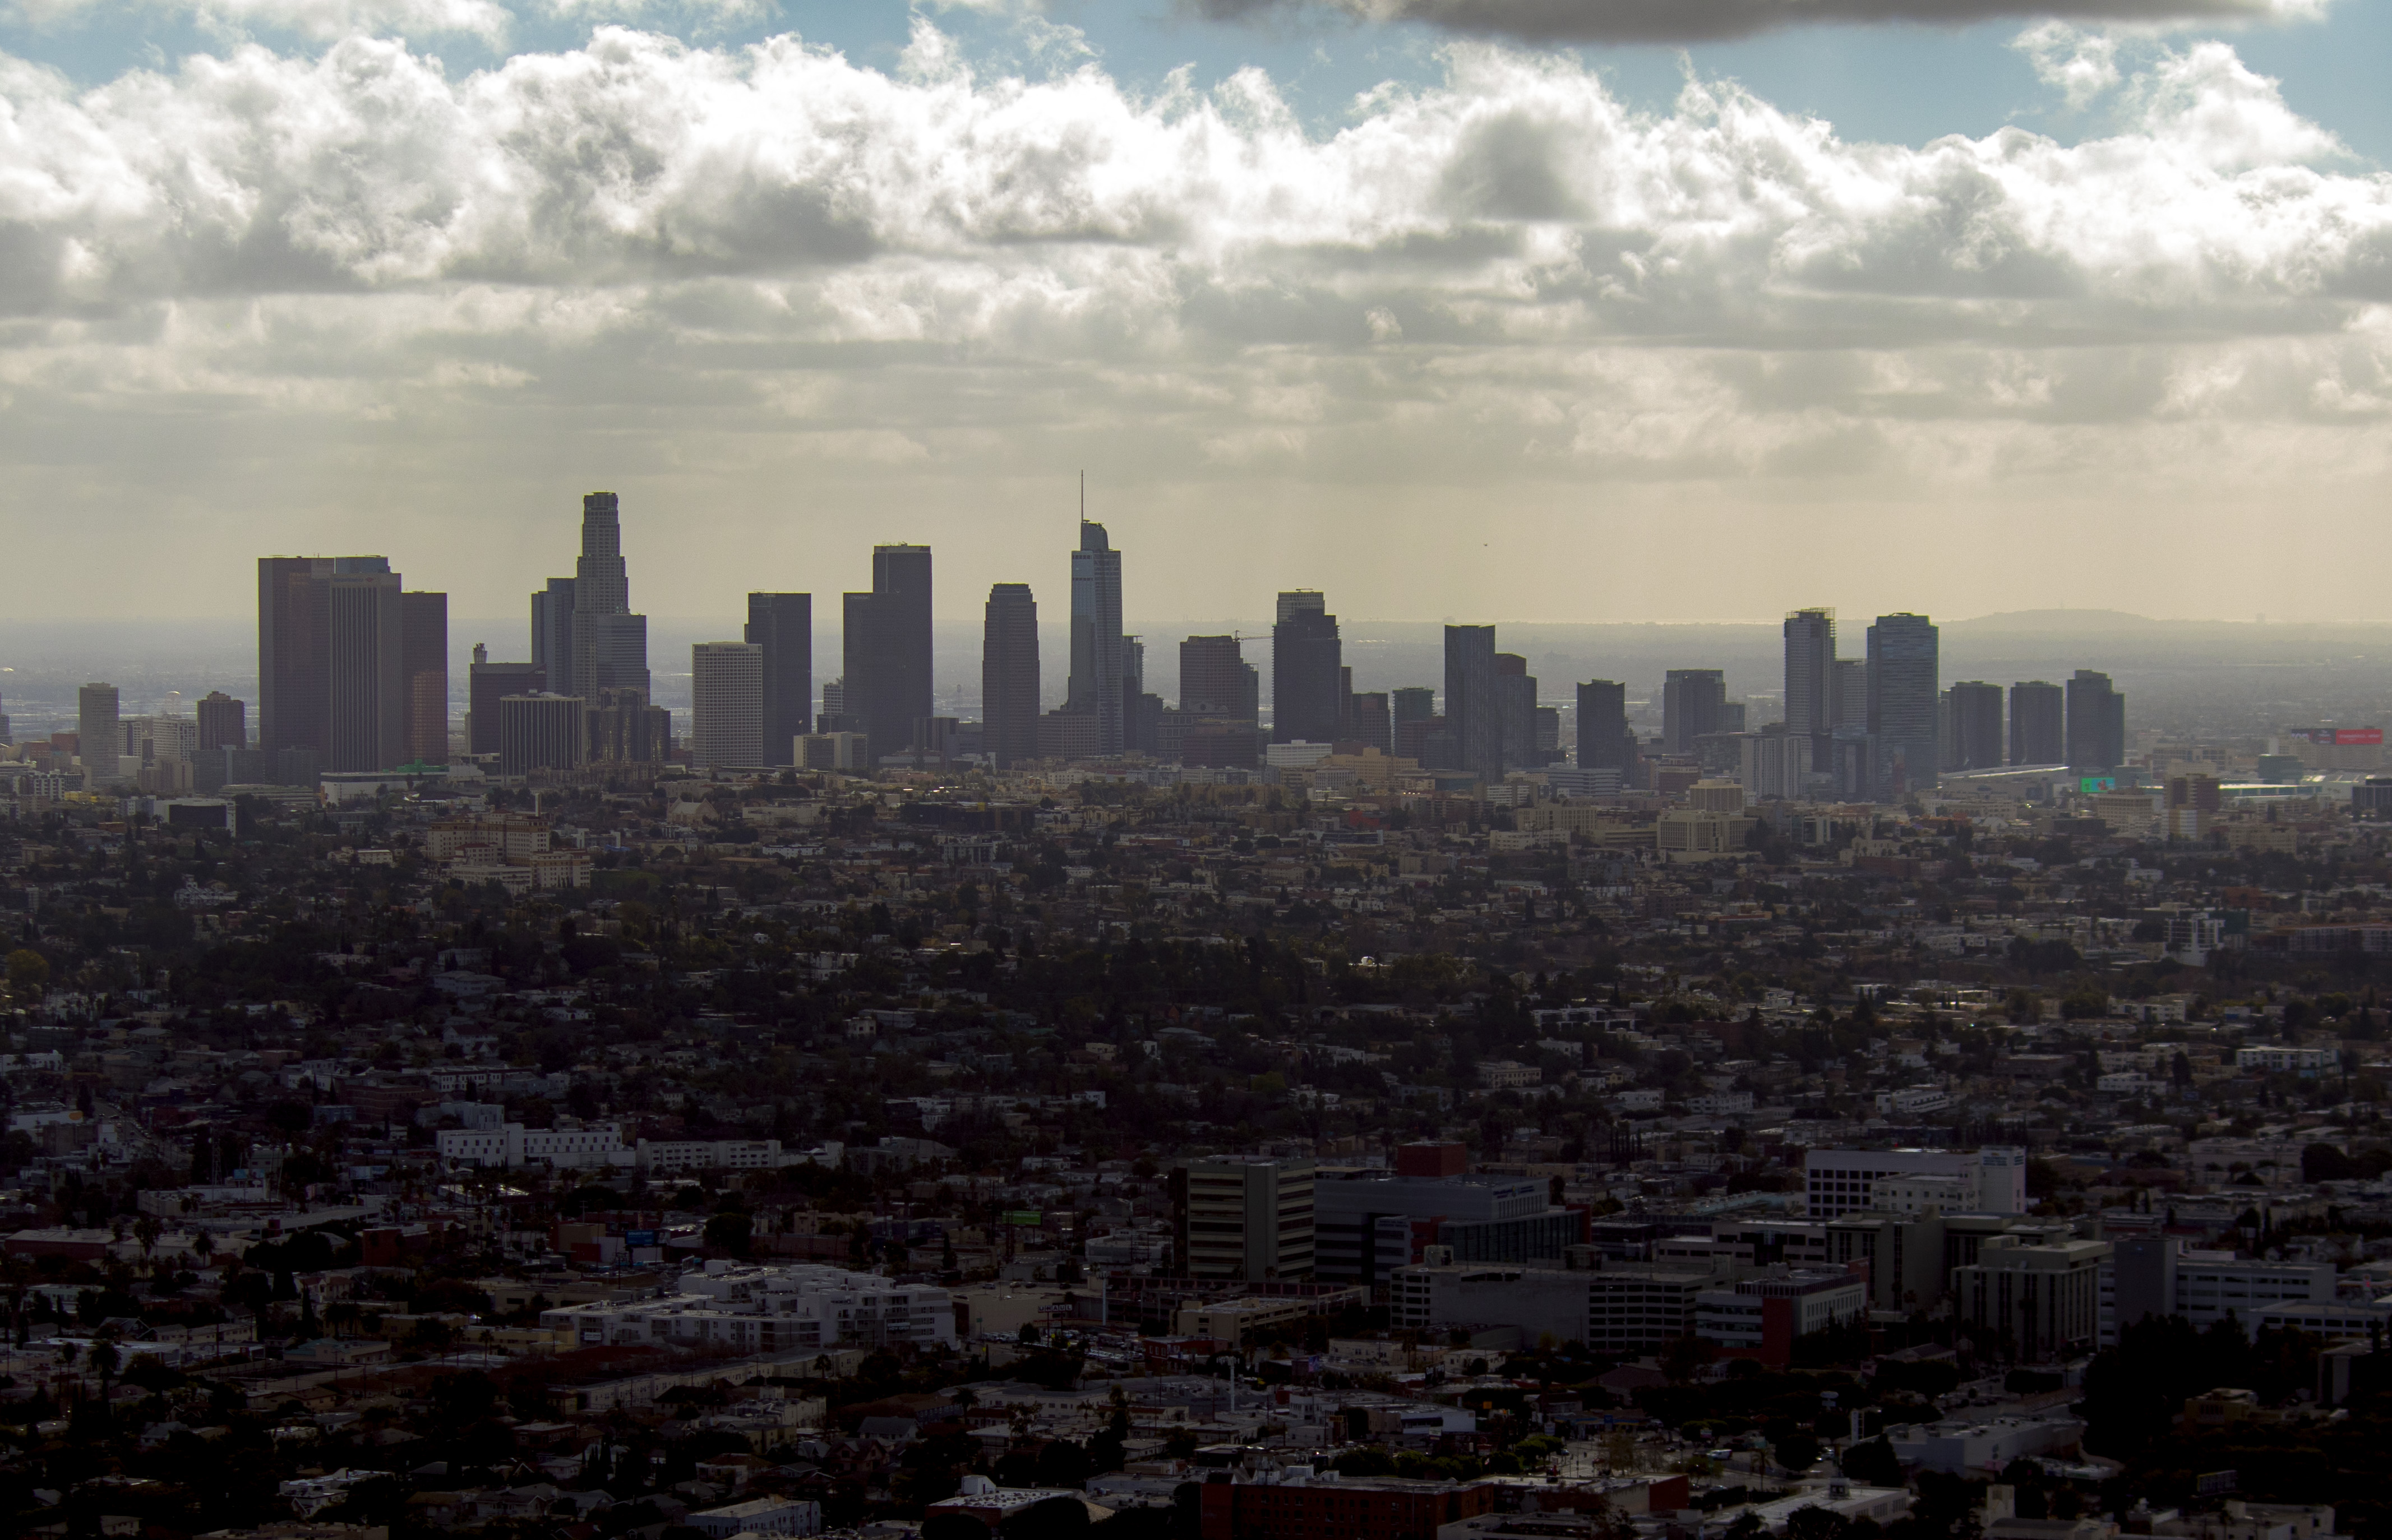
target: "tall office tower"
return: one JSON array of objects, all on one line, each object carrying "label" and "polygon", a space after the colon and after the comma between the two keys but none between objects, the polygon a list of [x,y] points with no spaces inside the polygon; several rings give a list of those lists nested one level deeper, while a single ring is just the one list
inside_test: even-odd
[{"label": "tall office tower", "polygon": [[2009,764],[2023,766],[2056,766],[2067,762],[2064,692],[2060,686],[2041,680],[2015,682],[2009,692]]},{"label": "tall office tower", "polygon": [[[13,745],[13,739],[11,725],[5,709],[0,709],[0,746]],[[5,702],[0,702],[0,705],[5,705]]]},{"label": "tall office tower", "polygon": [[1366,748],[1375,748],[1384,755],[1393,752],[1393,731],[1389,693],[1382,692],[1358,692],[1349,696],[1347,739]]},{"label": "tall office tower", "polygon": [[1024,583],[994,584],[984,608],[982,713],[984,751],[998,769],[1011,768],[1037,757],[1037,721],[1040,706],[1040,669],[1036,606],[1032,589]]},{"label": "tall office tower", "polygon": [[1825,741],[1835,728],[1833,692],[1836,657],[1835,618],[1832,609],[1817,608],[1791,612],[1783,626],[1785,718],[1788,733]]},{"label": "tall office tower", "polygon": [[1098,755],[1119,755],[1124,748],[1122,680],[1123,606],[1121,554],[1111,548],[1104,525],[1082,519],[1079,527],[1079,546],[1071,555],[1070,666],[1064,712],[1096,718]]},{"label": "tall office tower", "polygon": [[329,634],[327,739],[322,751],[322,766],[335,771],[385,770],[405,762],[408,723],[403,581],[384,558],[339,558],[327,582]]},{"label": "tall office tower", "polygon": [[582,697],[537,692],[505,697],[500,701],[500,773],[505,776],[524,776],[535,770],[572,770],[586,762],[587,736]]},{"label": "tall office tower", "polygon": [[671,714],[667,708],[650,704],[644,692],[629,687],[600,690],[595,704],[585,705],[583,715],[588,761],[599,763],[662,763],[671,752]]},{"label": "tall office tower", "polygon": [[1497,699],[1494,626],[1445,626],[1444,730],[1452,742],[1452,768],[1497,780],[1502,773],[1500,705]]},{"label": "tall office tower", "polygon": [[401,606],[401,667],[404,705],[403,762],[445,766],[448,758],[448,596],[444,593],[417,590],[403,593]]},{"label": "tall office tower", "polygon": [[1257,671],[1243,660],[1240,640],[1234,635],[1188,637],[1180,645],[1180,713],[1252,727],[1259,724],[1259,683]]},{"label": "tall office tower", "polygon": [[931,636],[932,566],[930,547],[907,545],[875,546],[872,591],[843,595],[844,716],[869,736],[871,764],[911,748],[916,719],[931,715],[932,689]]},{"label": "tall office tower", "polygon": [[2065,687],[2066,762],[2073,770],[2105,773],[2124,764],[2126,758],[2125,696],[2114,691],[2109,675],[2079,668]]},{"label": "tall office tower", "polygon": [[763,716],[761,729],[761,765],[779,766],[794,765],[794,740],[812,728],[812,594],[749,592],[744,641],[762,647]]},{"label": "tall office tower", "polygon": [[226,748],[242,749],[247,747],[245,703],[220,691],[214,691],[200,700],[196,706],[196,750],[202,754],[211,754]]},{"label": "tall office tower", "polygon": [[1696,738],[1728,730],[1724,725],[1726,701],[1723,671],[1716,669],[1671,669],[1665,672],[1663,695],[1664,714],[1663,744],[1665,752],[1674,755],[1693,754]]},{"label": "tall office tower", "polygon": [[1124,751],[1150,755],[1157,751],[1162,708],[1160,696],[1147,691],[1144,682],[1145,649],[1141,637],[1126,634],[1123,639]]},{"label": "tall office tower", "polygon": [[693,712],[690,743],[693,763],[704,766],[756,766],[761,762],[766,705],[764,692],[764,647],[757,642],[717,641],[692,646]]},{"label": "tall office tower", "polygon": [[78,692],[80,753],[89,785],[114,780],[119,775],[122,740],[118,688],[111,683],[97,682],[84,684]]},{"label": "tall office tower", "polygon": [[[574,601],[576,579],[568,577],[551,577],[545,588],[531,594],[531,659],[558,693],[571,693],[574,648]],[[496,732],[496,718],[493,715],[492,731]]]},{"label": "tall office tower", "polygon": [[627,565],[621,552],[618,498],[614,492],[595,492],[585,495],[578,557],[571,602],[572,658],[568,681],[575,693],[591,699],[600,688],[650,689],[645,617],[629,610]]},{"label": "tall office tower", "polygon": [[1947,730],[1944,738],[1944,769],[1961,771],[1993,769],[2003,765],[2003,692],[1999,686],[1979,681],[1964,681],[1954,684],[1947,692]]},{"label": "tall office tower", "polygon": [[258,666],[259,748],[269,755],[284,749],[306,749],[321,757],[328,744],[330,698],[329,578],[335,563],[332,558],[265,557],[259,559],[259,654]]},{"label": "tall office tower", "polygon": [[1940,671],[1939,630],[1927,616],[1905,613],[1880,616],[1866,633],[1868,671],[1868,731],[1875,743],[1874,784],[1880,798],[1932,787],[1939,778],[1942,760],[1938,733]]},{"label": "tall office tower", "polygon": [[1616,770],[1620,773],[1622,785],[1628,784],[1633,770],[1634,745],[1626,719],[1624,682],[1597,679],[1577,686],[1577,766],[1582,770]]},{"label": "tall office tower", "polygon": [[1337,693],[1339,707],[1337,738],[1342,741],[1353,739],[1352,728],[1354,705],[1353,670],[1351,666],[1340,663]]},{"label": "tall office tower", "polygon": [[1342,645],[1336,617],[1326,613],[1324,597],[1314,589],[1280,592],[1272,635],[1274,720],[1272,741],[1332,743],[1338,738],[1342,701]]},{"label": "tall office tower", "polygon": [[468,718],[468,752],[478,756],[500,753],[500,701],[509,695],[527,695],[548,692],[544,665],[535,662],[493,662],[488,660],[487,645],[476,643],[469,668]]},{"label": "tall office tower", "polygon": [[1868,718],[1868,664],[1866,658],[1840,658],[1834,661],[1830,678],[1830,715],[1833,729],[1866,729]]},{"label": "tall office tower", "polygon": [[1524,655],[1499,653],[1495,656],[1494,690],[1497,706],[1499,745],[1498,757],[1504,770],[1541,762],[1535,753],[1536,678],[1528,673]]},{"label": "tall office tower", "polygon": [[1416,686],[1397,689],[1389,692],[1391,714],[1391,729],[1399,730],[1409,722],[1426,720],[1436,716],[1435,691],[1429,687]]}]

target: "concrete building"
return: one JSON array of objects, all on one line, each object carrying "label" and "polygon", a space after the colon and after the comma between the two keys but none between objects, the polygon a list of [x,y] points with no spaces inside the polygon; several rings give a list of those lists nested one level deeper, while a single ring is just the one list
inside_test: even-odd
[{"label": "concrete building", "polygon": [[451,1164],[511,1168],[538,1164],[562,1168],[628,1166],[633,1163],[633,1151],[622,1144],[620,1125],[607,1122],[577,1129],[529,1130],[520,1123],[509,1122],[496,1128],[440,1130],[436,1138],[441,1159]]},{"label": "concrete building", "polygon": [[1992,1213],[2016,1213],[2024,1210],[2025,1151],[2012,1146],[1986,1146],[1975,1152],[1918,1149],[1867,1150],[1813,1149],[1805,1153],[1806,1215],[1814,1219],[1831,1219],[1845,1213],[1882,1207],[1875,1190],[1880,1179],[1938,1177],[1962,1179],[1962,1184],[1951,1190],[1956,1198],[1970,1197],[1958,1207]]},{"label": "concrete building", "polygon": [[477,755],[500,754],[501,700],[509,695],[546,693],[547,682],[544,666],[537,663],[489,661],[486,645],[476,643],[469,667],[467,741],[469,752]]},{"label": "concrete building", "polygon": [[793,764],[795,740],[813,728],[812,660],[812,594],[800,592],[749,592],[743,640],[760,648],[760,759],[757,762],[770,767]]},{"label": "concrete building", "polygon": [[505,697],[500,701],[500,773],[506,776],[524,776],[538,770],[565,771],[578,769],[586,759],[587,734],[582,698],[540,692]]},{"label": "concrete building", "polygon": [[1171,1179],[1177,1258],[1180,1270],[1190,1276],[1251,1280],[1309,1278],[1315,1268],[1315,1165],[1310,1161],[1225,1158],[1194,1161],[1175,1171]]},{"label": "concrete building", "polygon": [[664,1345],[751,1353],[853,1346],[956,1347],[954,1301],[944,1289],[898,1283],[876,1275],[821,1265],[764,1266],[712,1260],[699,1272],[682,1274],[670,1294],[627,1301],[571,1305],[541,1313],[541,1326],[568,1332],[582,1346]]},{"label": "concrete building", "polygon": [[1390,1326],[1398,1330],[1432,1331],[1462,1326],[1512,1326],[1531,1343],[1549,1334],[1561,1342],[1581,1341],[1592,1352],[1612,1356],[1655,1352],[1693,1330],[1697,1297],[1716,1282],[1710,1272],[1608,1263],[1599,1268],[1560,1268],[1439,1262],[1398,1269],[1389,1279]]},{"label": "concrete building", "polygon": [[763,735],[765,724],[764,648],[754,642],[720,641],[694,644],[692,651],[692,719],[690,745],[693,763],[702,766],[759,766],[765,763]]},{"label": "concrete building", "polygon": [[2022,1236],[2004,1235],[1984,1239],[1974,1262],[1953,1269],[1951,1283],[1956,1318],[1978,1331],[1997,1334],[2019,1358],[2028,1361],[2052,1360],[2093,1346],[2100,1334],[2100,1275],[2112,1250],[2107,1242],[2065,1239],[2033,1245]]},{"label": "concrete building", "polygon": [[1031,587],[1022,583],[993,584],[984,610],[982,696],[984,752],[997,769],[1011,769],[1038,757],[1038,719],[1040,713],[1040,666],[1036,606]]},{"label": "concrete building", "polygon": [[2242,1258],[2231,1251],[2188,1248],[2179,1236],[2121,1236],[2100,1270],[2100,1342],[2105,1346],[2116,1343],[2121,1328],[2153,1315],[2178,1315],[2204,1330],[2230,1314],[2246,1332],[2256,1334],[2263,1313],[2313,1304],[2329,1304],[2336,1300],[2336,1272],[2330,1263],[2260,1261]]},{"label": "concrete building", "polygon": [[1313,1193],[1315,1225],[1315,1277],[1382,1287],[1397,1269],[1415,1263],[1425,1246],[1445,1246],[1455,1262],[1551,1262],[1557,1265],[1568,1248],[1586,1238],[1583,1212],[1550,1205],[1548,1186],[1541,1179],[1484,1175],[1410,1176],[1380,1171],[1323,1171],[1317,1174]]},{"label": "concrete building", "polygon": [[1778,1366],[1789,1363],[1796,1339],[1862,1317],[1870,1307],[1866,1275],[1848,1270],[1793,1268],[1779,1265],[1736,1281],[1725,1288],[1707,1288],[1696,1295],[1694,1334],[1717,1343],[1724,1351]]}]

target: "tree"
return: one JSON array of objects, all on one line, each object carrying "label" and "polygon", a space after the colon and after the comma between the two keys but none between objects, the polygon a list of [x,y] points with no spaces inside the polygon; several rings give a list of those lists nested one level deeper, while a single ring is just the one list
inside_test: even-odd
[{"label": "tree", "polygon": [[41,954],[29,949],[20,948],[10,951],[6,961],[6,979],[11,994],[21,1002],[32,1003],[39,1000],[50,977],[50,965]]},{"label": "tree", "polygon": [[703,1236],[708,1248],[744,1258],[749,1251],[753,1224],[750,1216],[738,1212],[721,1212],[710,1217],[704,1226]]},{"label": "tree", "polygon": [[1844,1474],[1855,1483],[1876,1487],[1901,1488],[1905,1484],[1904,1473],[1888,1441],[1880,1437],[1858,1443],[1844,1452],[1840,1464]]},{"label": "tree", "polygon": [[1798,1429],[1782,1435],[1773,1446],[1773,1456],[1778,1464],[1789,1470],[1799,1472],[1807,1470],[1819,1460],[1822,1447],[1813,1433]]}]

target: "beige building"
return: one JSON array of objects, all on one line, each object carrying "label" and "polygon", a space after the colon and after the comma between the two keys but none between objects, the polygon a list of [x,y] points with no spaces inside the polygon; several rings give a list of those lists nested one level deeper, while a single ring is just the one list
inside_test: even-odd
[{"label": "beige building", "polygon": [[1172,1173],[1177,1247],[1182,1270],[1192,1276],[1253,1280],[1309,1278],[1314,1269],[1314,1162],[1307,1160],[1227,1158],[1194,1161]]},{"label": "beige building", "polygon": [[1973,1263],[1952,1270],[1952,1288],[1957,1317],[1975,1330],[2006,1334],[2016,1355],[2029,1361],[2057,1357],[2079,1346],[2091,1347],[2100,1333],[2100,1272],[2113,1251],[2107,1242],[2074,1240],[2030,1244],[2019,1236],[2004,1235],[1985,1238]]}]

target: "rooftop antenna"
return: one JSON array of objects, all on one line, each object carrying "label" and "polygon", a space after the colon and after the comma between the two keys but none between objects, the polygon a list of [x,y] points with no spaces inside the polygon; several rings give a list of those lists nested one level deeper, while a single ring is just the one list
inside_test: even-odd
[{"label": "rooftop antenna", "polygon": [[1084,469],[1079,473],[1079,516],[1082,523],[1086,523],[1086,474]]}]

